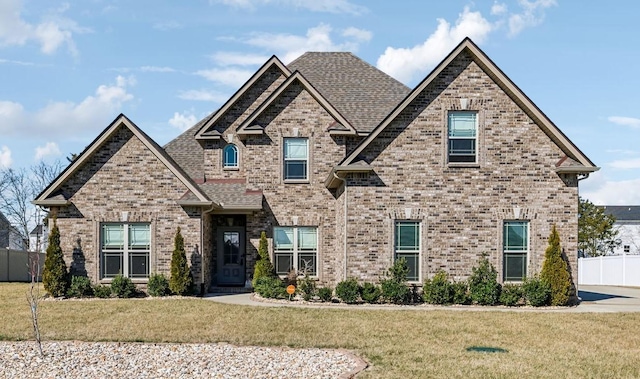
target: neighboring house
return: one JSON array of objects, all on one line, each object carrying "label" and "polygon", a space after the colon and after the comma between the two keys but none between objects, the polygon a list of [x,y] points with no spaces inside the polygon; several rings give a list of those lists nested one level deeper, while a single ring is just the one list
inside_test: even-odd
[{"label": "neighboring house", "polygon": [[266,231],[272,260],[279,275],[291,270],[306,271],[321,282],[332,285],[351,276],[365,282],[381,279],[396,258],[407,258],[411,282],[418,284],[443,269],[456,279],[466,278],[485,252],[498,271],[500,281],[519,281],[540,271],[552,226],[556,224],[574,279],[577,275],[578,180],[598,169],[470,39],[463,40],[415,89],[410,89],[350,53],[306,53],[286,66],[274,55],[221,107],[162,148],[126,117],[120,114],[34,201],[50,209],[60,229],[63,252],[70,265],[81,255],[87,275],[95,282],[108,282],[120,272],[143,284],[151,272],[169,272],[175,229],[180,226],[196,281],[204,288],[219,285],[242,286],[252,275],[261,231]]},{"label": "neighboring house", "polygon": [[40,224],[33,229],[29,235],[29,241],[30,251],[35,251],[46,252],[48,244],[48,229],[46,225]]},{"label": "neighboring house", "polygon": [[8,248],[12,250],[26,250],[26,244],[19,232],[0,211],[0,249],[4,249]]},{"label": "neighboring house", "polygon": [[606,214],[614,216],[616,220],[614,226],[618,231],[618,238],[621,244],[614,248],[613,255],[632,254],[640,254],[640,206],[601,206]]}]

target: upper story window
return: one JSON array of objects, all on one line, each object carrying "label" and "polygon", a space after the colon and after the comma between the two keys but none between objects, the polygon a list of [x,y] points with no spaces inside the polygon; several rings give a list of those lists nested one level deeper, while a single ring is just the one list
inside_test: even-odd
[{"label": "upper story window", "polygon": [[503,277],[504,281],[522,281],[527,275],[527,257],[529,249],[529,221],[505,221],[503,225],[503,252],[504,264]]},{"label": "upper story window", "polygon": [[395,221],[394,240],[394,261],[404,258],[409,269],[407,279],[410,281],[420,281],[420,221],[402,221]]},{"label": "upper story window", "polygon": [[229,144],[224,147],[223,152],[223,168],[238,168],[238,149],[236,145],[232,144]]},{"label": "upper story window", "polygon": [[106,223],[101,225],[101,259],[102,263],[101,278],[112,278],[119,274],[131,278],[147,278],[149,274],[150,236],[150,223]]},{"label": "upper story window", "polygon": [[283,175],[285,181],[304,181],[308,180],[308,138],[284,138],[284,165],[283,169],[284,177]]},{"label": "upper story window", "polygon": [[477,163],[477,112],[463,111],[450,111],[448,115],[448,163]]}]

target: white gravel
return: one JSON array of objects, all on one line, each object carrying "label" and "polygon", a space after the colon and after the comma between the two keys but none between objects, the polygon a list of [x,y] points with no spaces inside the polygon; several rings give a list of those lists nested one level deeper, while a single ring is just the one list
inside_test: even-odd
[{"label": "white gravel", "polygon": [[71,341],[53,342],[43,342],[44,358],[39,355],[35,342],[0,342],[0,378],[195,378],[346,378],[363,368],[359,359],[349,353],[335,350],[276,348],[259,347],[239,347],[228,344],[160,344],[138,343],[95,343]]}]

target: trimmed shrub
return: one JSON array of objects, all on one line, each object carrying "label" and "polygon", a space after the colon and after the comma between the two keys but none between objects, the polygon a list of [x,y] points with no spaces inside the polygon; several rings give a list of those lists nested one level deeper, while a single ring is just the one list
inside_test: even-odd
[{"label": "trimmed shrub", "polygon": [[551,298],[551,288],[549,284],[545,281],[537,277],[527,278],[522,285],[525,299],[528,304],[536,307],[549,305]]},{"label": "trimmed shrub", "polygon": [[551,305],[562,306],[568,305],[570,300],[575,294],[575,290],[571,278],[567,262],[563,257],[561,248],[559,235],[554,223],[548,240],[549,244],[545,252],[545,258],[540,276],[540,278],[548,283],[551,289]]},{"label": "trimmed shrub", "polygon": [[93,296],[93,289],[90,281],[88,277],[84,276],[72,276],[71,283],[67,292],[67,297],[74,297],[78,298],[83,297],[89,297]]},{"label": "trimmed shrub", "polygon": [[189,295],[193,294],[193,278],[188,264],[184,246],[184,240],[182,236],[180,227],[178,227],[174,240],[174,248],[171,260],[171,274],[169,282],[169,287],[172,292],[177,295]]},{"label": "trimmed shrub", "polygon": [[521,285],[508,283],[503,285],[499,300],[503,305],[510,306],[514,306],[518,304],[522,300],[523,296],[523,289]]},{"label": "trimmed shrub", "polygon": [[286,288],[283,282],[280,278],[276,277],[261,277],[256,281],[256,285],[254,287],[254,291],[262,297],[265,298],[272,298],[274,299],[287,297]]},{"label": "trimmed shrub", "polygon": [[462,281],[463,282],[451,282],[450,286],[452,294],[452,300],[454,304],[469,304],[471,301],[468,289],[468,286],[466,282]]},{"label": "trimmed shrub", "polygon": [[130,278],[123,276],[119,274],[112,279],[111,286],[111,293],[119,298],[130,298],[135,296],[137,291],[135,286],[132,282]]},{"label": "trimmed shrub", "polygon": [[333,293],[333,291],[331,287],[322,287],[318,289],[318,296],[322,302],[331,302]]},{"label": "trimmed shrub", "polygon": [[377,303],[381,296],[381,291],[380,287],[374,284],[375,283],[365,282],[360,289],[361,293],[360,293],[362,300],[368,303]]},{"label": "trimmed shrub", "polygon": [[99,298],[107,298],[111,297],[112,293],[111,288],[112,287],[99,284],[99,285],[94,286],[93,291],[94,295]]},{"label": "trimmed shrub", "polygon": [[301,292],[303,300],[310,301],[316,294],[316,284],[315,280],[310,277],[306,272],[304,277],[298,280],[298,290]]},{"label": "trimmed shrub", "polygon": [[253,277],[252,282],[253,287],[255,288],[258,279],[264,277],[276,277],[275,270],[270,260],[269,256],[268,247],[268,243],[266,235],[266,232],[262,231],[259,243],[258,252],[258,259],[255,264],[254,269],[254,273]]},{"label": "trimmed shrub", "polygon": [[425,281],[423,289],[423,297],[425,302],[432,304],[449,304],[453,302],[453,293],[451,285],[447,277],[447,273],[441,270],[436,273],[434,277]]},{"label": "trimmed shrub", "polygon": [[42,278],[44,288],[52,297],[60,297],[65,295],[69,286],[69,276],[60,245],[60,234],[55,219],[54,221],[53,227],[49,235]]},{"label": "trimmed shrub", "polygon": [[382,280],[380,284],[381,286],[381,297],[387,302],[397,304],[402,304],[408,302],[411,297],[411,292],[406,283],[409,270],[405,258],[402,258],[395,260],[394,264],[390,267],[387,273],[387,279]]},{"label": "trimmed shrub", "polygon": [[472,274],[469,279],[469,289],[471,300],[480,305],[494,305],[498,302],[500,294],[501,286],[497,281],[497,272],[494,267],[489,261],[486,254],[483,254],[479,262],[478,266],[472,268]]},{"label": "trimmed shrub", "polygon": [[357,302],[360,290],[357,280],[355,278],[351,278],[346,280],[339,282],[335,289],[336,295],[339,299],[348,304],[352,304]]},{"label": "trimmed shrub", "polygon": [[150,296],[157,297],[164,296],[170,294],[169,286],[169,282],[165,275],[161,273],[152,273],[149,278],[148,285],[147,289]]}]

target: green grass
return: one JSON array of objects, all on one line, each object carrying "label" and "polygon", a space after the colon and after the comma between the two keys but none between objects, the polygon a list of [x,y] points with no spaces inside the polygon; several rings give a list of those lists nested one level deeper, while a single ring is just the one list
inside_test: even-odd
[{"label": "green grass", "polygon": [[[640,377],[640,366],[637,359],[640,355],[640,314],[594,314],[545,312],[489,312],[433,310],[394,310],[271,308],[223,305],[197,298],[190,299],[72,300],[41,302],[41,331],[44,340],[177,342],[227,342],[238,345],[338,348],[351,350],[372,364],[359,378],[508,378],[521,377],[557,378],[561,377],[590,378]],[[25,296],[28,284],[0,283],[0,340],[32,340],[29,310]]]}]

